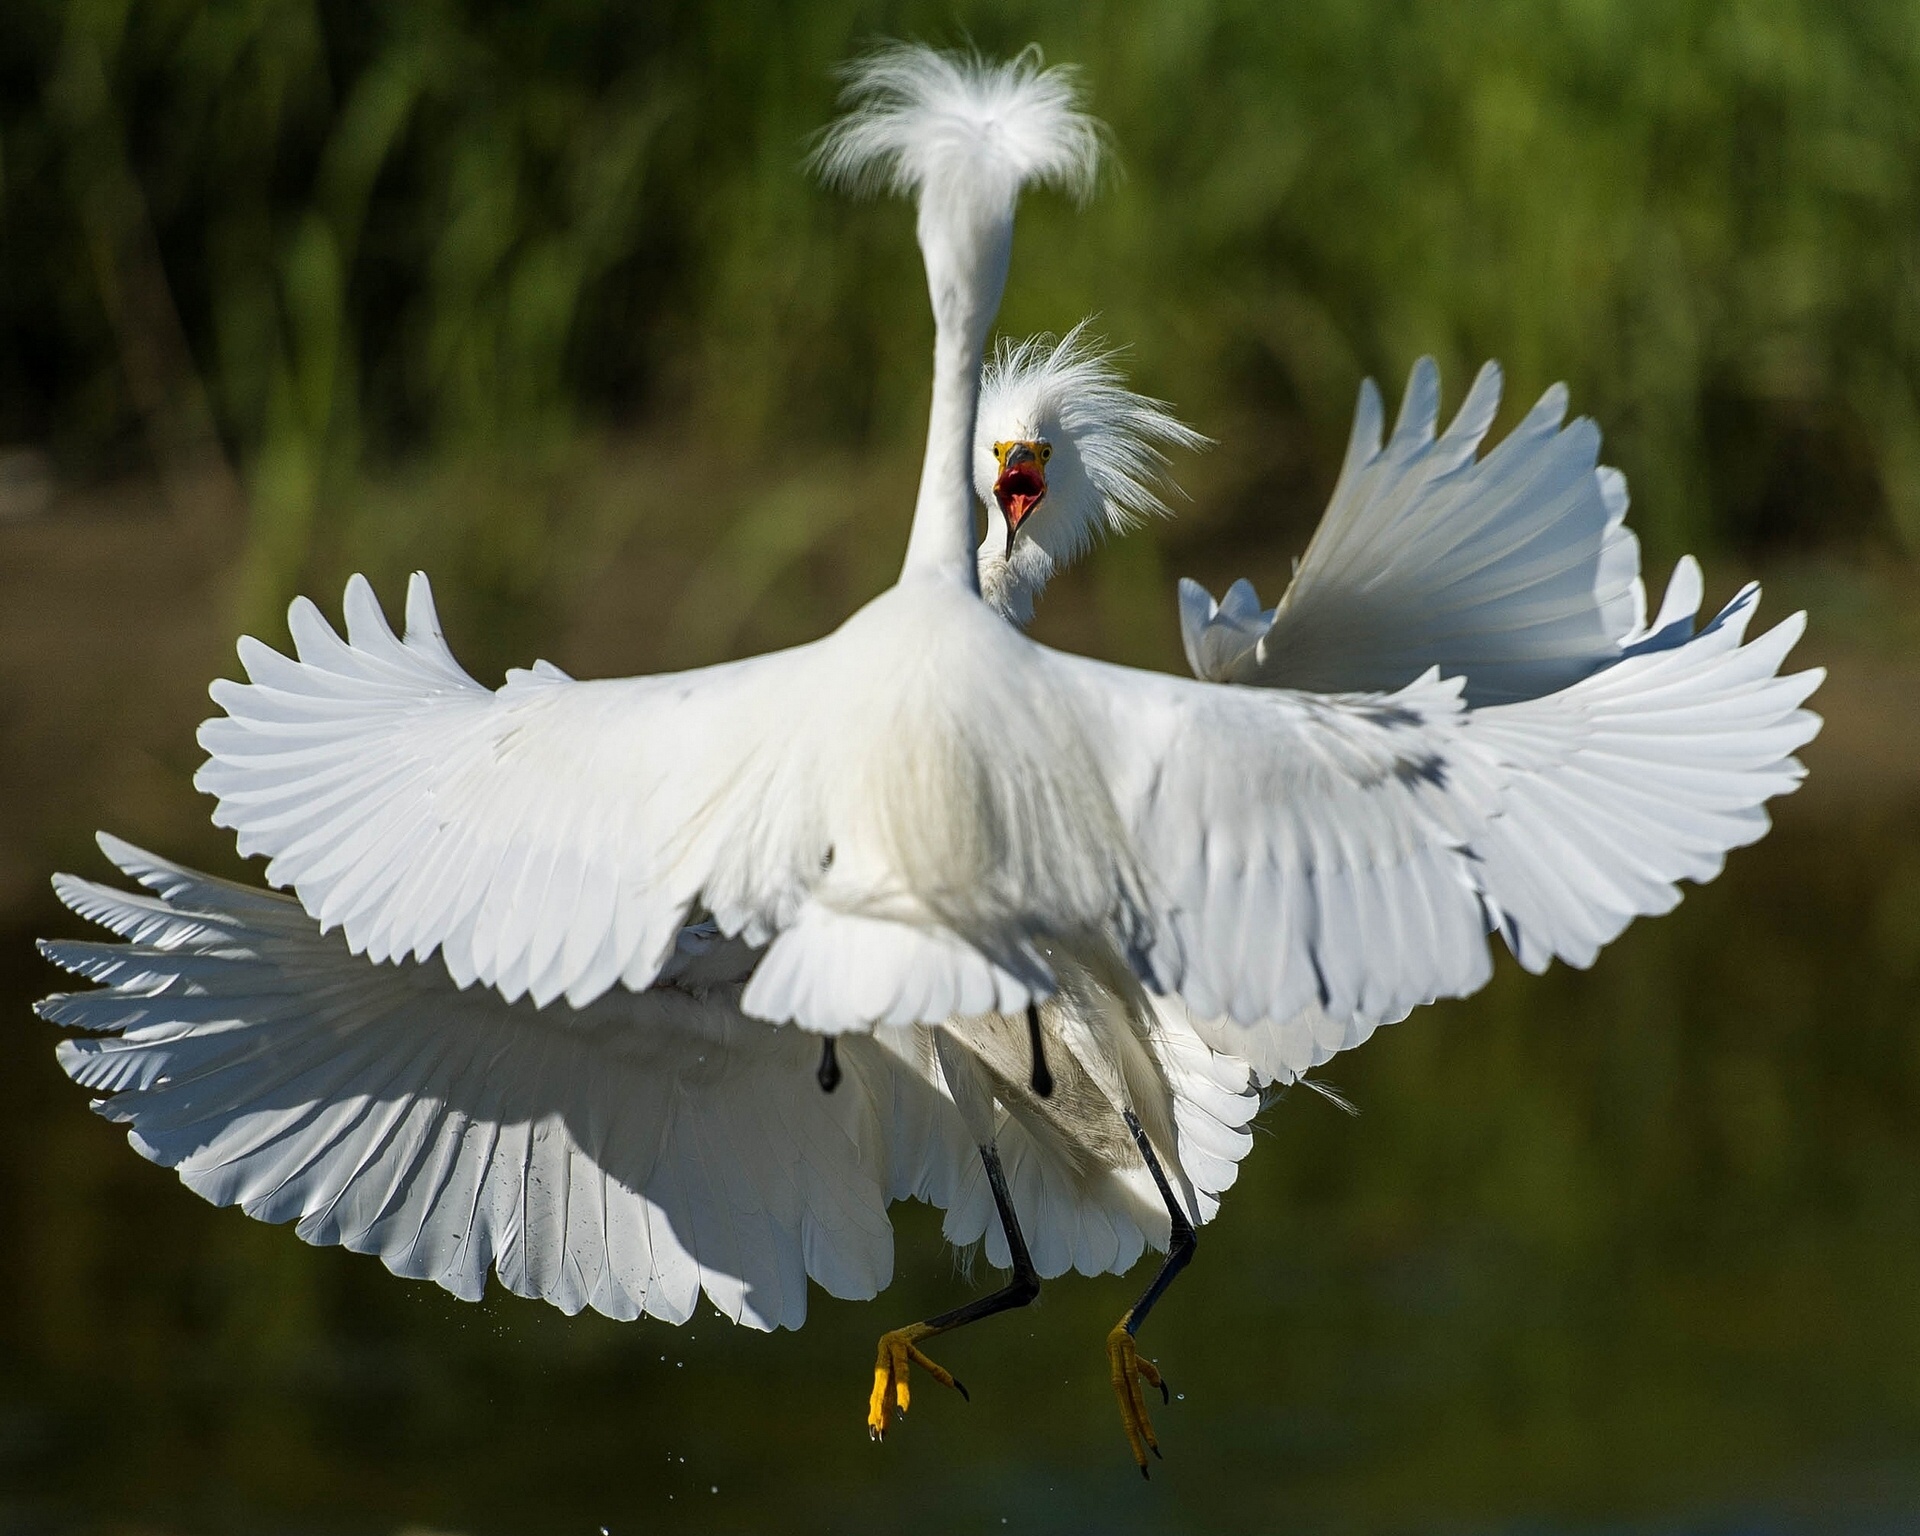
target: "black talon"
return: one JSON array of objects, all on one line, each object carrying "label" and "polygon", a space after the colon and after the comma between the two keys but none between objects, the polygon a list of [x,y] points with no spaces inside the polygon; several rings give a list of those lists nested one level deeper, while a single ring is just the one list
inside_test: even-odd
[{"label": "black talon", "polygon": [[1164,1459],[1160,1448],[1156,1445],[1150,1445],[1149,1448],[1157,1459]]},{"label": "black talon", "polygon": [[824,1092],[831,1093],[836,1089],[843,1076],[837,1060],[837,1044],[834,1037],[829,1036],[823,1040],[821,1056],[817,1072],[817,1081]]},{"label": "black talon", "polygon": [[1171,1401],[1170,1389],[1163,1379],[1158,1388],[1162,1392],[1163,1400],[1163,1405],[1169,1405]]},{"label": "black talon", "polygon": [[1150,1473],[1146,1464],[1141,1463],[1139,1468],[1143,1479],[1150,1481]]},{"label": "black talon", "polygon": [[953,1384],[964,1400],[970,1403],[971,1399],[970,1394],[964,1385],[958,1378],[954,1378]]},{"label": "black talon", "polygon": [[1050,1098],[1054,1087],[1054,1080],[1046,1059],[1037,1006],[1030,1003],[1027,1010],[1030,1048],[1032,1061],[1031,1088],[1036,1096],[1043,1099]]}]

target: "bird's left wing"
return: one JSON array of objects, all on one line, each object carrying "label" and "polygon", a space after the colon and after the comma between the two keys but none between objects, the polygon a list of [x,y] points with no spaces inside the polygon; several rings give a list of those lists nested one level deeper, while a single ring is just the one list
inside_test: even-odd
[{"label": "bird's left wing", "polygon": [[424,575],[409,585],[405,638],[395,636],[364,577],[347,585],[344,640],[305,598],[289,611],[296,658],[247,638],[240,643],[249,683],[216,682],[211,693],[227,713],[203,724],[199,740],[209,754],[195,785],[218,798],[215,823],[236,829],[241,853],[269,855],[268,879],[297,893],[311,915],[375,961],[441,952],[455,981],[488,983],[507,997],[586,1004],[617,982],[639,990],[653,981],[696,901],[763,944],[766,916],[785,896],[781,841],[766,828],[780,803],[773,755],[783,734],[765,727],[790,700],[795,650],[681,674],[581,683],[544,664],[488,691],[461,669],[444,642]]},{"label": "bird's left wing", "polygon": [[377,1254],[391,1270],[476,1299],[493,1269],[508,1289],[575,1311],[685,1321],[703,1292],[724,1314],[751,1327],[798,1326],[806,1315],[809,1278],[839,1297],[869,1297],[888,1282],[893,1254],[886,1204],[902,1183],[898,1146],[908,1123],[935,1145],[951,1144],[956,1115],[926,1080],[872,1038],[842,1043],[843,1083],[830,1095],[816,1086],[817,1041],[741,1015],[737,989],[616,991],[584,1009],[507,1002],[488,987],[457,988],[438,959],[371,965],[317,927],[290,897],[217,881],[104,837],[104,851],[149,890],[135,895],[62,875],[55,884],[66,905],[126,942],[47,942],[48,959],[103,986],[41,1003],[42,1016],[80,1032],[60,1044],[60,1062],[143,1152],[207,1199],[271,1222],[294,1221],[304,1240]]},{"label": "bird's left wing", "polygon": [[1252,1024],[1317,1006],[1337,1017],[1392,1017],[1429,999],[1474,991],[1488,976],[1487,917],[1465,850],[1483,829],[1500,787],[1485,755],[1460,737],[1460,683],[1425,677],[1393,694],[1328,696],[1197,683],[1047,651],[1138,859],[1152,933],[1135,946],[1136,962],[1156,989],[1178,994],[1197,1016]]}]

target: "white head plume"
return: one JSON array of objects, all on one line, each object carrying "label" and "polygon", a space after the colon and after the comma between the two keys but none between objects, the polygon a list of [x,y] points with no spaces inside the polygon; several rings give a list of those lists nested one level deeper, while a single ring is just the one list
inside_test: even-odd
[{"label": "white head plume", "polygon": [[[1116,353],[1089,335],[1085,319],[1057,340],[1045,335],[1000,342],[983,375],[973,458],[974,486],[987,515],[987,535],[977,554],[982,594],[1016,624],[1030,623],[1035,600],[1056,569],[1082,556],[1102,535],[1123,533],[1150,518],[1171,514],[1166,498],[1179,493],[1169,474],[1171,449],[1204,449],[1211,441],[1179,420],[1166,403],[1131,392],[1115,362]],[[1006,552],[1006,521],[993,494],[998,471],[994,443],[1031,440],[1050,443],[1053,455],[1046,466],[1046,496],[1022,524],[1010,558]]]},{"label": "white head plume", "polygon": [[914,197],[959,196],[974,200],[983,210],[1009,216],[1020,189],[1027,184],[1051,185],[1080,198],[1090,193],[1097,171],[1104,129],[1079,109],[1078,81],[1071,67],[1044,68],[1037,46],[997,64],[968,53],[942,53],[917,44],[891,44],[845,66],[841,103],[848,111],[824,131],[812,159],[825,181],[859,191],[885,190]]},{"label": "white head plume", "polygon": [[[860,191],[888,190],[918,199],[918,230],[938,319],[969,324],[983,340],[1005,279],[1015,204],[1024,185],[1050,185],[1080,198],[1090,193],[1096,176],[1104,134],[1101,124],[1080,110],[1076,75],[1067,67],[1044,68],[1038,49],[1031,46],[1009,62],[993,63],[969,53],[944,53],[918,45],[892,43],[845,67],[844,115],[825,130],[811,159],[825,181]],[[948,307],[954,298],[969,300],[959,312]]]}]

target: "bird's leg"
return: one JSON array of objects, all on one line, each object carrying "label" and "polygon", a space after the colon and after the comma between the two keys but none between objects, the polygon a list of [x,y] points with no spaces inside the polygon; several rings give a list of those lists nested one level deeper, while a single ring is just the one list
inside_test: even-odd
[{"label": "bird's leg", "polygon": [[842,1078],[842,1072],[837,1059],[837,1038],[829,1034],[823,1040],[820,1059],[816,1075],[819,1085],[824,1092],[831,1093],[836,1089]]},{"label": "bird's leg", "polygon": [[1046,1056],[1037,1005],[1030,1002],[1027,1008],[1027,1016],[1031,1062],[1030,1084],[1034,1094],[1041,1099],[1050,1098],[1053,1091],[1054,1081]]},{"label": "bird's leg", "polygon": [[1040,1284],[1014,1211],[997,1151],[990,1143],[979,1150],[1012,1261],[1012,1276],[1002,1289],[924,1321],[885,1333],[880,1339],[868,1416],[869,1435],[876,1440],[883,1438],[894,1414],[905,1416],[909,1405],[908,1370],[915,1363],[942,1385],[951,1386],[970,1401],[964,1385],[919,1350],[918,1341],[959,1328],[1001,1312],[1029,1305],[1039,1294]]},{"label": "bird's leg", "polygon": [[1127,1126],[1169,1212],[1171,1224],[1169,1247],[1161,1266],[1144,1293],[1108,1335],[1107,1344],[1111,1379],[1132,1453],[1144,1479],[1148,1475],[1147,1451],[1161,1455],[1147,1410],[1142,1383],[1159,1389],[1164,1403],[1170,1400],[1169,1391],[1155,1363],[1138,1355],[1135,1335],[1156,1302],[1192,1257],[1198,1243],[1195,1230],[1169,1182],[1136,1115],[1130,1109],[1122,1112]]}]

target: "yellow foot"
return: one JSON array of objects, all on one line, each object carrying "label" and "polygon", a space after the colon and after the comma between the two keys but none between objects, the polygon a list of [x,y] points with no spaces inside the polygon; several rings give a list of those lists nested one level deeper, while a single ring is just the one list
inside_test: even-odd
[{"label": "yellow foot", "polygon": [[1142,1388],[1142,1382],[1159,1390],[1164,1403],[1169,1400],[1168,1390],[1154,1362],[1139,1356],[1134,1336],[1127,1330],[1124,1319],[1109,1334],[1107,1340],[1111,1379],[1132,1453],[1143,1477],[1149,1477],[1147,1455],[1150,1449],[1156,1458],[1161,1455],[1147,1409]]},{"label": "yellow foot", "polygon": [[910,1403],[909,1364],[917,1364],[938,1383],[956,1390],[969,1402],[970,1395],[962,1383],[917,1348],[917,1341],[935,1332],[922,1322],[882,1334],[879,1343],[868,1417],[870,1438],[882,1440],[893,1416],[906,1414]]}]

